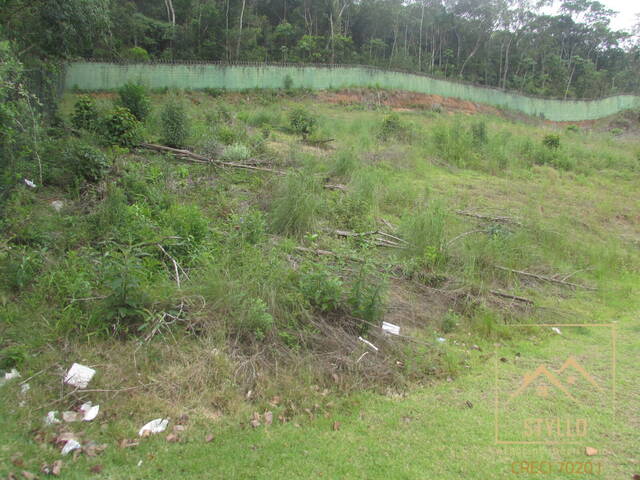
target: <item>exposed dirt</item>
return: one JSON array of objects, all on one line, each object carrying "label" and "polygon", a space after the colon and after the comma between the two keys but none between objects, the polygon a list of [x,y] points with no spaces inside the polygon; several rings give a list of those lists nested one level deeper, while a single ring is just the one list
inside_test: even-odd
[{"label": "exposed dirt", "polygon": [[449,112],[459,112],[469,114],[500,114],[499,110],[493,107],[453,98],[396,90],[382,90],[354,88],[355,89],[347,89],[336,92],[323,91],[316,94],[316,98],[321,101],[342,105],[362,105],[371,109],[382,106],[386,106],[398,111],[409,110],[429,110]]}]

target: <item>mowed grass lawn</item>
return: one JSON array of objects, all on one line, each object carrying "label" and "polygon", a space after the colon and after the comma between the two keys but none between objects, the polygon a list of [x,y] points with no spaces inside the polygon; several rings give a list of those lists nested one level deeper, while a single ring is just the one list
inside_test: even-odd
[{"label": "mowed grass lawn", "polygon": [[[37,351],[21,367],[23,379],[53,365],[58,368],[77,361],[98,366],[96,388],[109,390],[132,384],[152,384],[149,388],[120,392],[93,392],[91,399],[102,406],[96,421],[68,427],[107,449],[99,456],[60,457],[59,447],[51,444],[54,428],[41,426],[46,411],[67,409],[58,377],[48,370],[32,380],[32,390],[23,396],[16,381],[0,387],[0,476],[40,471],[41,465],[63,458],[62,478],[150,479],[273,478],[368,478],[445,479],[578,478],[629,479],[640,472],[640,374],[637,367],[640,350],[640,314],[638,152],[637,139],[536,123],[511,122],[502,118],[413,111],[400,112],[400,127],[382,141],[380,133],[387,113],[319,103],[311,99],[211,98],[201,93],[189,93],[193,132],[188,145],[203,152],[211,134],[219,143],[226,137],[225,153],[243,151],[236,143],[253,141],[266,151],[272,168],[293,169],[346,186],[346,191],[317,190],[318,203],[310,232],[261,231],[264,240],[244,249],[258,263],[262,256],[292,254],[291,244],[368,256],[379,269],[426,270],[433,278],[448,277],[474,295],[475,308],[443,319],[413,314],[423,324],[393,316],[405,333],[427,344],[422,354],[438,363],[436,372],[385,392],[368,371],[359,392],[345,394],[328,389],[319,406],[304,403],[316,379],[295,378],[291,383],[260,379],[270,392],[255,400],[230,382],[235,366],[229,359],[214,365],[201,360],[213,348],[224,352],[227,340],[221,333],[210,343],[168,331],[147,343],[77,333],[71,326],[94,307],[66,304],[50,293],[56,282],[0,297],[12,316],[11,340]],[[177,162],[168,157],[140,151],[135,154],[117,152],[117,172],[134,192],[124,211],[149,232],[156,205],[150,193],[166,192],[174,203],[194,205],[221,239],[234,232],[233,213],[260,210],[269,223],[277,213],[268,202],[296,205],[296,197],[269,177],[251,172],[221,171]],[[511,392],[523,374],[541,364],[557,369],[570,356],[587,368],[603,389],[591,389],[580,406],[561,397],[541,398],[532,389],[523,397],[524,407],[508,414],[507,423],[518,428],[529,418],[588,419],[589,434],[569,445],[496,445],[496,392]],[[427,259],[394,257],[395,252],[334,238],[326,229],[372,230],[381,217],[407,235],[420,230],[402,227],[435,204],[441,207],[428,219],[445,219],[439,240],[447,249],[439,261],[436,250],[425,249]],[[63,237],[65,228],[82,239],[80,198],[69,198],[69,223],[59,223],[46,205],[58,192],[51,190],[32,200],[35,220]],[[329,150],[316,147],[287,132],[285,111],[300,104],[319,117],[317,139],[334,139]],[[508,274],[494,266],[533,271],[595,288],[574,289]],[[613,347],[610,327],[560,327],[561,335],[546,327],[524,327],[520,324],[616,324],[615,413],[613,406]],[[152,418],[171,416],[168,432],[138,441],[137,429]],[[488,225],[455,213],[459,210],[512,217],[522,225]],[[536,304],[529,311],[508,300],[496,305],[490,290],[526,297]],[[231,262],[219,270],[238,283],[252,279]],[[166,441],[181,413],[190,415],[177,443]],[[222,287],[210,293],[184,282],[212,305],[226,293]],[[300,407],[281,424],[278,418],[290,394]],[[146,124],[148,139],[160,141],[156,114]],[[393,285],[401,291],[423,278],[407,274]],[[548,474],[522,472],[543,462],[557,470]],[[217,262],[219,251],[204,242],[205,261]],[[543,144],[547,136],[558,134],[562,145],[556,150]],[[219,311],[201,314],[217,332]],[[351,266],[320,265],[346,277]],[[317,258],[295,258],[310,268],[319,268]],[[402,361],[423,365],[413,349]],[[260,426],[253,428],[250,423],[252,411],[261,414]],[[66,97],[62,112],[68,114],[76,95]],[[272,278],[291,274],[285,262]],[[416,302],[415,308],[430,308],[428,296]],[[269,297],[269,311],[278,312],[278,303]],[[598,473],[581,473],[586,461]],[[273,423],[265,425],[266,410],[273,411]],[[163,289],[174,288],[172,276],[167,276]],[[283,251],[273,252],[272,243],[284,244]],[[194,260],[192,273],[206,269]],[[39,431],[46,432],[47,442],[37,441]],[[294,370],[280,364],[283,377]],[[137,445],[120,448],[123,438]],[[164,97],[156,94],[153,104],[162,104]],[[176,351],[184,356],[176,369]],[[585,447],[598,451],[587,457]],[[211,245],[224,242],[214,235]],[[269,406],[272,394],[281,398]]]}]

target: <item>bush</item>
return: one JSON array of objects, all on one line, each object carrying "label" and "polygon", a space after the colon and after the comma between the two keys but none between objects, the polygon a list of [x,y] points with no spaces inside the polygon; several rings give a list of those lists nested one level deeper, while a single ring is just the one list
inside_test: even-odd
[{"label": "bush", "polygon": [[298,107],[289,112],[289,117],[290,127],[293,132],[300,135],[305,139],[314,131],[317,125],[317,120],[309,111],[302,107]]},{"label": "bush", "polygon": [[144,85],[135,83],[127,83],[118,90],[119,96],[119,104],[129,110],[137,120],[143,122],[151,111],[151,102],[148,94],[147,89]]},{"label": "bush", "polygon": [[321,188],[316,178],[304,172],[295,172],[288,175],[282,182],[278,193],[272,205],[272,227],[278,233],[290,234],[299,237],[314,229],[321,204]]},{"label": "bush", "polygon": [[395,113],[391,113],[384,118],[381,125],[378,137],[384,141],[388,140],[392,138],[396,138],[398,139],[407,137],[408,130],[407,126],[403,123],[399,115]]},{"label": "bush", "polygon": [[125,147],[132,147],[140,141],[141,131],[141,125],[138,121],[128,109],[121,107],[117,107],[107,115],[103,122],[102,129],[103,137],[107,144],[112,145],[119,145]]},{"label": "bush", "polygon": [[226,92],[226,88],[212,88],[208,87],[203,90],[206,94],[213,98],[216,98],[221,96]]},{"label": "bush", "polygon": [[299,288],[304,297],[309,303],[313,307],[321,312],[334,311],[338,309],[341,303],[342,290],[343,285],[340,279],[321,267],[320,269],[305,269],[301,275],[299,281]]},{"label": "bush", "polygon": [[284,78],[283,83],[284,90],[289,93],[292,89],[293,85],[293,81],[290,75],[286,75]]},{"label": "bush", "polygon": [[139,46],[135,46],[124,51],[123,53],[123,57],[128,60],[136,62],[148,62],[150,58],[147,50]]},{"label": "bush", "polygon": [[546,135],[545,135],[542,141],[543,145],[548,148],[552,150],[556,150],[559,149],[560,145],[560,136],[556,134],[548,134]]},{"label": "bush", "polygon": [[471,134],[473,141],[474,145],[479,146],[483,145],[487,143],[488,139],[486,124],[484,121],[480,121],[471,125]]},{"label": "bush", "polygon": [[70,144],[64,152],[64,161],[69,170],[73,172],[76,178],[92,183],[97,182],[103,178],[104,174],[110,165],[109,159],[101,150],[93,146],[80,141],[75,141]]},{"label": "bush", "polygon": [[163,140],[168,146],[178,148],[184,146],[189,136],[189,123],[185,106],[178,98],[174,97],[169,100],[165,105],[161,113]]},{"label": "bush", "polygon": [[268,311],[268,306],[261,298],[246,298],[244,302],[242,314],[240,320],[241,333],[245,336],[248,334],[252,336],[258,341],[263,340],[274,325],[274,320],[272,316]]},{"label": "bush", "polygon": [[95,131],[98,126],[98,112],[93,99],[88,96],[81,96],[76,102],[74,106],[74,111],[71,118],[72,124],[76,129],[83,129],[89,131]]},{"label": "bush", "polygon": [[244,145],[239,143],[235,143],[235,144],[225,147],[224,151],[222,156],[224,160],[228,161],[237,162],[241,162],[247,160],[250,156],[251,152],[250,152],[249,148]]}]

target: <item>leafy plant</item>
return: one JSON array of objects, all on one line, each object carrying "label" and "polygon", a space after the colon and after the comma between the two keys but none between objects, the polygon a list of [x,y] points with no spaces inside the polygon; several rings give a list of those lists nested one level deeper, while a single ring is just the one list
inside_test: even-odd
[{"label": "leafy plant", "polygon": [[350,307],[352,316],[365,321],[359,325],[359,333],[364,333],[370,328],[370,324],[377,323],[382,317],[384,313],[383,290],[383,284],[372,281],[367,265],[363,265],[358,274],[351,288],[347,302]]},{"label": "leafy plant", "polygon": [[74,111],[71,117],[72,124],[75,128],[90,131],[95,131],[98,127],[98,120],[99,116],[94,100],[90,97],[85,95],[80,97],[76,102],[74,106]]},{"label": "leafy plant", "polygon": [[482,121],[478,121],[471,125],[471,134],[473,142],[476,146],[480,146],[486,144],[488,140],[487,128],[486,127],[486,122]]},{"label": "leafy plant", "polygon": [[164,105],[161,114],[162,132],[164,142],[169,146],[177,148],[184,146],[189,135],[189,121],[184,103],[174,96]]},{"label": "leafy plant", "polygon": [[303,107],[295,107],[289,114],[289,121],[292,132],[300,135],[305,139],[313,133],[317,125],[317,120],[308,110]]},{"label": "leafy plant", "polygon": [[542,141],[543,145],[548,148],[552,150],[556,150],[559,149],[560,145],[560,136],[556,134],[548,134],[546,135],[545,135]]},{"label": "leafy plant", "polygon": [[341,303],[343,285],[341,280],[337,277],[333,275],[327,270],[323,268],[313,266],[316,268],[306,268],[301,274],[299,280],[299,287],[304,297],[309,303],[313,307],[322,312],[334,311],[337,310]]},{"label": "leafy plant", "polygon": [[129,82],[124,85],[118,90],[119,98],[119,104],[129,110],[138,121],[144,122],[151,110],[151,101],[146,87],[142,84]]},{"label": "leafy plant", "polygon": [[225,147],[224,151],[222,156],[224,160],[235,162],[241,162],[247,160],[250,156],[251,153],[248,147],[240,143],[236,143]]},{"label": "leafy plant", "polygon": [[139,142],[141,135],[141,125],[138,121],[128,109],[121,107],[117,107],[104,118],[102,125],[102,134],[107,144],[114,145],[119,145],[125,147],[131,147]]},{"label": "leafy plant", "polygon": [[385,141],[392,138],[401,139],[407,138],[409,130],[407,125],[403,122],[397,113],[391,113],[384,118],[380,127],[379,138]]}]

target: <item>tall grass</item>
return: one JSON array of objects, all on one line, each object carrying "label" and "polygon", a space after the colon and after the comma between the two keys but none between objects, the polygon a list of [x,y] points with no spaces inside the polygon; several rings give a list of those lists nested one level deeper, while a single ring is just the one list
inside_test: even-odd
[{"label": "tall grass", "polygon": [[294,172],[287,175],[279,185],[271,209],[271,228],[276,232],[298,237],[302,237],[305,233],[313,231],[317,224],[322,204],[322,188],[316,177],[303,172]]}]

